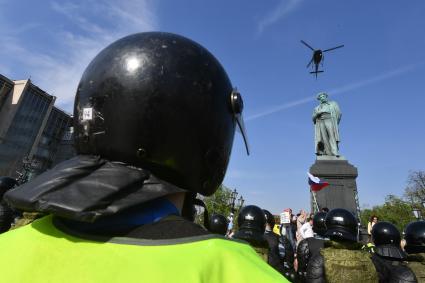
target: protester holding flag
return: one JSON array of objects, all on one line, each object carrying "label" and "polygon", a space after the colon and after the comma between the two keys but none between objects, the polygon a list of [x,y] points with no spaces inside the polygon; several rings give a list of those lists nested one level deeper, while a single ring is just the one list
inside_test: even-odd
[{"label": "protester holding flag", "polygon": [[324,188],[329,185],[329,183],[320,179],[320,178],[314,176],[308,172],[307,171],[308,177],[308,182],[310,186],[310,190],[311,190],[314,202],[314,203],[316,206],[317,211],[319,211],[320,210],[316,199],[316,193]]}]

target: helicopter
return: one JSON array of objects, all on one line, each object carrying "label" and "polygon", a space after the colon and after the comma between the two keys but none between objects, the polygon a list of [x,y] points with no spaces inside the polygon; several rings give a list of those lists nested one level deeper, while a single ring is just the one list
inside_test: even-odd
[{"label": "helicopter", "polygon": [[303,44],[313,51],[312,59],[310,61],[307,65],[307,69],[313,62],[314,64],[314,71],[309,72],[312,74],[315,74],[317,80],[317,76],[319,72],[320,73],[325,72],[322,70],[317,70],[319,69],[319,65],[321,62],[323,67],[323,63],[324,57],[323,53],[326,52],[340,48],[344,47],[344,45],[341,45],[331,48],[325,50],[315,49],[305,42],[306,41],[301,40],[302,45]]}]

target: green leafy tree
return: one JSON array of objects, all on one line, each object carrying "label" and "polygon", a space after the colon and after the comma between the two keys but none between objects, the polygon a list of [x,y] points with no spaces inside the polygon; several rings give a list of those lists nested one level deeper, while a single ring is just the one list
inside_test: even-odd
[{"label": "green leafy tree", "polygon": [[425,208],[423,205],[425,202],[425,171],[411,171],[409,174],[407,184],[408,184],[405,190],[405,196],[407,200],[411,203],[413,208],[420,209],[423,217],[425,216]]},{"label": "green leafy tree", "polygon": [[[231,211],[231,195],[232,191],[224,185],[220,185],[218,189],[213,195],[208,197],[204,197],[203,200],[207,208],[210,215],[215,214],[220,214],[226,217],[230,215]],[[203,224],[202,212],[199,210],[195,220],[198,224]],[[234,222],[235,222],[238,211],[239,208],[235,206],[236,211],[235,212]]]},{"label": "green leafy tree", "polygon": [[371,209],[363,209],[361,213],[361,223],[366,227],[369,220],[372,215],[376,215],[380,221],[387,221],[393,224],[402,232],[407,224],[415,220],[415,219],[412,213],[412,208],[411,204],[398,197],[394,195],[388,195],[385,200],[385,203],[382,205],[375,206]]},{"label": "green leafy tree", "polygon": [[204,198],[204,201],[210,214],[217,213],[217,214],[221,214],[225,216],[229,215],[231,211],[231,205],[229,205],[231,196],[231,190],[225,186],[224,185],[220,185],[219,189],[211,196],[207,197]]}]

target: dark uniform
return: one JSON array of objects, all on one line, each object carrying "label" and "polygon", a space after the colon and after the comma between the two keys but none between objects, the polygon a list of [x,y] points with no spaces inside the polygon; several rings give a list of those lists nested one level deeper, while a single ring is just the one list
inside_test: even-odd
[{"label": "dark uniform", "polygon": [[307,267],[309,259],[319,253],[324,246],[326,229],[325,222],[327,212],[319,212],[314,215],[313,221],[313,230],[316,235],[310,238],[304,239],[299,243],[297,247],[298,275],[301,280],[305,280]]},{"label": "dark uniform", "polygon": [[408,267],[415,273],[417,280],[421,283],[425,283],[425,221],[417,221],[409,223],[405,230],[405,236],[406,244],[405,249],[408,254],[407,263]]},{"label": "dark uniform", "polygon": [[372,282],[378,282],[378,275],[371,258],[370,254],[361,250],[361,244],[357,243],[357,223],[355,217],[348,211],[344,209],[333,209],[326,215],[326,225],[327,229],[325,236],[332,240],[325,243],[325,247],[317,254],[310,259],[308,265],[306,279],[307,282],[359,282],[365,283]]},{"label": "dark uniform", "polygon": [[263,211],[257,206],[253,205],[249,205],[242,208],[239,213],[237,220],[239,230],[234,234],[233,238],[243,240],[248,242],[255,250],[260,257],[266,262],[268,262],[268,250],[269,248],[268,243],[264,236],[266,221]]},{"label": "dark uniform", "polygon": [[3,195],[8,191],[18,185],[18,182],[14,179],[10,177],[8,177],[2,176],[4,177],[0,177],[0,233],[2,233],[9,230],[14,220],[15,214],[14,210],[3,200]]},{"label": "dark uniform", "polygon": [[417,282],[415,275],[409,268],[404,261],[407,257],[407,254],[400,248],[401,237],[400,233],[394,225],[388,222],[383,221],[375,224],[372,230],[372,238],[375,245],[373,249],[373,253],[372,260],[377,268],[386,271],[379,273],[380,277],[380,282]]},{"label": "dark uniform", "polygon": [[241,96],[233,87],[224,69],[213,55],[201,45],[184,37],[169,33],[150,32],[131,35],[114,42],[99,53],[87,67],[78,86],[74,107],[74,137],[77,156],[58,165],[15,190],[8,191],[4,198],[20,209],[53,214],[24,227],[0,235],[0,266],[9,266],[0,273],[3,282],[247,282],[265,282],[286,281],[283,277],[259,258],[248,244],[226,240],[223,236],[214,235],[192,222],[196,193],[206,196],[212,195],[223,181],[229,159],[236,127],[240,127],[246,141],[242,115],[243,104]]},{"label": "dark uniform", "polygon": [[271,229],[266,229],[264,233],[264,237],[268,243],[268,263],[278,271],[282,274],[283,274],[284,270],[283,262],[283,258],[280,257],[279,250],[279,236],[272,231],[273,228],[275,224],[275,220],[273,215],[267,210],[263,210],[268,226]]}]

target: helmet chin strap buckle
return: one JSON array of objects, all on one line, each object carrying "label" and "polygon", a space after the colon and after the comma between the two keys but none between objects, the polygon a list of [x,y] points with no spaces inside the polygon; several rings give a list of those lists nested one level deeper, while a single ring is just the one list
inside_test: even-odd
[{"label": "helmet chin strap buckle", "polygon": [[230,96],[231,104],[233,115],[237,125],[237,129],[242,135],[244,142],[247,154],[248,156],[250,153],[250,149],[249,145],[248,138],[242,113],[243,111],[244,106],[242,98],[240,94],[236,88],[234,88]]}]

